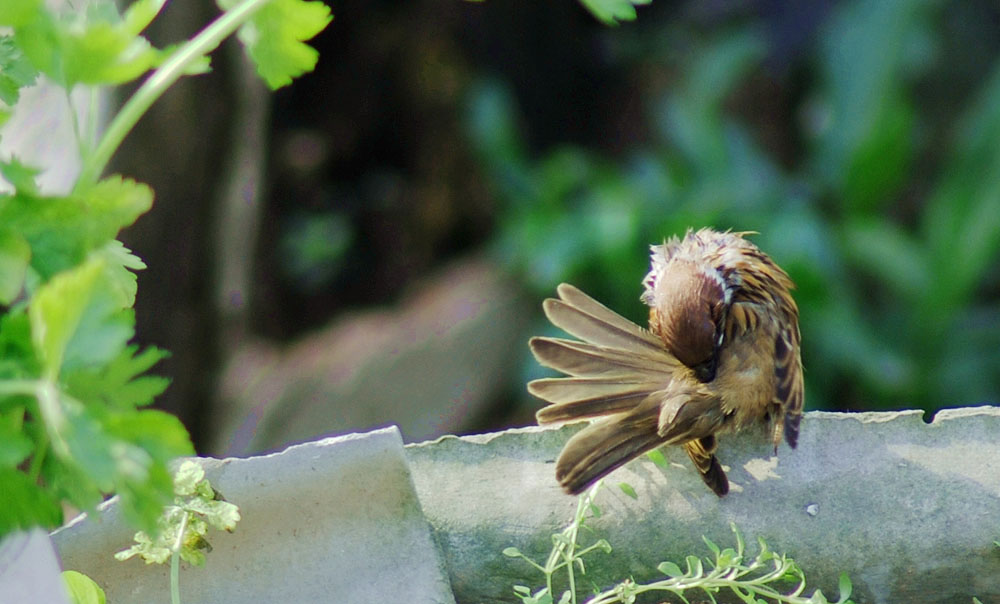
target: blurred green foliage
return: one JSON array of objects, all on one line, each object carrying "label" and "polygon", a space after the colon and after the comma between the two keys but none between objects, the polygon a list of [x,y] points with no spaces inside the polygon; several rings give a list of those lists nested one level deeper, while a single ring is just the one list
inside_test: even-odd
[{"label": "blurred green foliage", "polygon": [[[994,54],[981,61],[983,74],[971,79],[969,96],[954,97],[947,88],[952,50],[966,42],[954,40],[954,18],[948,3],[912,0],[837,3],[826,15],[795,69],[806,75],[779,102],[791,105],[795,121],[774,127],[794,151],[781,155],[767,137],[744,93],[748,83],[766,73],[775,42],[759,19],[746,18],[735,27],[690,33],[677,20],[625,34],[609,29],[608,40],[624,67],[655,83],[643,87],[643,138],[618,155],[571,145],[534,154],[527,149],[515,100],[503,81],[483,79],[470,96],[467,128],[495,194],[505,205],[495,249],[505,263],[516,268],[536,295],[551,295],[559,281],[573,282],[632,319],[644,324],[645,311],[637,298],[648,261],[646,246],[693,227],[759,231],[753,240],[786,268],[798,285],[809,408],[838,409],[938,408],[996,402],[1000,391],[1000,95],[1000,59]],[[920,90],[934,85],[945,92],[922,99]]]}]

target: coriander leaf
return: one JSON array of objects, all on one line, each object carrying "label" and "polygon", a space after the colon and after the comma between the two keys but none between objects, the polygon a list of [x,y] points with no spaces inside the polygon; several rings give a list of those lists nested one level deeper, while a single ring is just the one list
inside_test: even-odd
[{"label": "coriander leaf", "polygon": [[151,461],[147,452],[136,446],[123,447],[117,461],[119,469],[129,472],[116,476],[115,491],[121,497],[122,509],[127,520],[133,525],[151,531],[155,530],[157,520],[162,512],[164,505],[169,504],[171,491],[171,478],[163,460]]},{"label": "coriander leaf", "polygon": [[103,263],[96,261],[90,261],[72,270],[61,273],[39,288],[30,304],[28,313],[31,323],[33,343],[38,357],[42,361],[47,375],[53,379],[57,377],[62,366],[67,346],[76,333],[91,297],[94,293],[97,280],[103,267]]},{"label": "coriander leaf", "polygon": [[[291,0],[274,0],[256,12],[252,18],[240,28],[237,35],[256,66],[258,73],[272,90],[288,85],[294,78],[313,70],[318,58],[318,52],[304,43],[322,31],[332,20],[329,7],[319,1]],[[224,10],[231,8],[237,4],[239,0],[217,0],[218,5]]]},{"label": "coriander leaf", "polygon": [[118,303],[124,307],[133,307],[137,290],[137,276],[131,271],[146,269],[146,264],[136,256],[118,240],[113,239],[95,253],[107,261],[105,275]]},{"label": "coriander leaf", "polygon": [[80,402],[62,393],[52,384],[38,395],[38,405],[52,449],[62,463],[80,469],[100,492],[112,492],[115,461],[110,449],[110,443],[98,419]]},{"label": "coriander leaf", "polygon": [[20,236],[10,231],[0,229],[0,305],[10,305],[18,296],[22,290],[31,255],[30,245]]},{"label": "coriander leaf", "polygon": [[0,506],[0,535],[6,535],[18,529],[24,529],[39,525],[49,527],[58,526],[62,520],[62,510],[57,501],[49,494],[22,472],[9,468],[0,468],[0,482],[4,487],[4,505]]},{"label": "coriander leaf", "polygon": [[63,370],[104,364],[119,354],[133,334],[134,315],[131,309],[124,309],[116,299],[105,275],[106,263],[99,259],[91,259],[74,269],[59,274],[38,289],[29,306],[33,342],[44,367],[44,375],[54,380]]},{"label": "coriander leaf", "polygon": [[0,467],[7,468],[14,468],[27,459],[34,449],[34,443],[23,431],[24,414],[23,407],[20,411],[16,410],[0,415]]},{"label": "coriander leaf", "polygon": [[[141,447],[147,457],[151,456],[156,461],[165,464],[178,457],[194,455],[194,450],[188,434],[180,420],[171,414],[157,410],[143,410],[131,412],[114,414],[107,419],[106,426],[109,435],[122,441]],[[169,483],[169,487],[172,491],[174,485],[172,478]]]},{"label": "coriander leaf", "polygon": [[[23,237],[30,244],[32,251],[31,266],[44,280],[81,263],[89,253],[103,246],[108,246],[103,252],[126,267],[134,268],[139,261],[110,242],[121,229],[131,224],[152,206],[153,194],[149,186],[118,176],[111,176],[83,191],[64,197],[39,197],[19,191],[15,196],[0,196],[0,224]],[[111,283],[125,296],[133,287],[121,279]]]},{"label": "coriander leaf", "polygon": [[37,77],[37,72],[14,42],[12,36],[0,36],[0,101],[12,107],[17,103],[20,93],[20,89],[34,84]]},{"label": "coriander leaf", "polygon": [[[0,379],[16,379],[35,378],[40,372],[40,366],[32,343],[30,321],[23,307],[11,311],[0,317]],[[4,404],[0,402],[0,411],[4,410]]]},{"label": "coriander leaf", "polygon": [[147,185],[116,175],[112,175],[102,180],[78,195],[80,203],[91,212],[96,213],[98,217],[92,226],[102,242],[114,238],[121,229],[134,223],[137,218],[152,207],[153,199],[153,191]]},{"label": "coriander leaf", "polygon": [[0,161],[0,175],[19,192],[26,193],[32,195],[38,195],[38,188],[35,180],[37,176],[42,170],[22,163],[16,158],[12,157],[9,161]]},{"label": "coriander leaf", "polygon": [[184,427],[175,417],[160,411],[109,413],[99,405],[90,406],[52,388],[52,392],[44,393],[38,397],[39,406],[53,452],[59,461],[52,470],[56,486],[75,503],[83,508],[92,507],[100,499],[99,494],[115,492],[120,495],[124,515],[132,524],[152,532],[164,505],[169,502],[173,483],[165,464],[176,456],[193,454],[193,448]]},{"label": "coriander leaf", "polygon": [[166,352],[154,347],[146,348],[141,354],[136,354],[138,347],[133,345],[127,347],[116,357],[104,365],[84,368],[66,373],[64,380],[68,392],[78,399],[88,401],[100,401],[114,411],[126,411],[151,404],[156,396],[162,393],[169,384],[169,379],[158,376],[145,376],[141,375],[160,360],[167,356]]},{"label": "coriander leaf", "polygon": [[79,83],[90,84],[118,84],[133,80],[149,70],[160,59],[160,53],[138,34],[149,22],[163,5],[162,0],[140,0],[121,19],[112,2],[101,2],[92,5],[85,11],[56,16],[43,11],[34,19],[16,30],[15,39],[33,66],[56,82],[68,89]]},{"label": "coriander leaf", "polygon": [[136,0],[127,8],[123,17],[122,28],[123,31],[132,35],[137,35],[146,29],[155,17],[159,14],[167,0]]}]

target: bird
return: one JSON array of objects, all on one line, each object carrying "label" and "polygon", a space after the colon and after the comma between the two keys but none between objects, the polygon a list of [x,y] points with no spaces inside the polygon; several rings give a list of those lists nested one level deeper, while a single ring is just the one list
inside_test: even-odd
[{"label": "bird", "polygon": [[567,376],[537,379],[526,384],[529,393],[549,404],[535,414],[539,425],[595,420],[568,439],[556,462],[556,478],[566,492],[574,496],[628,461],[663,445],[679,445],[685,450],[705,484],[720,498],[729,492],[729,481],[716,455],[719,435],[762,424],[770,433],[775,455],[782,437],[795,449],[805,400],[798,309],[791,293],[795,286],[788,274],[746,237],[755,233],[702,229],[650,246],[650,270],[643,280],[641,300],[650,308],[647,329],[611,310],[573,285],[562,283],[557,288],[558,298],[545,299],[542,308],[551,323],[579,340],[551,337],[532,337],[528,347],[539,363]]}]

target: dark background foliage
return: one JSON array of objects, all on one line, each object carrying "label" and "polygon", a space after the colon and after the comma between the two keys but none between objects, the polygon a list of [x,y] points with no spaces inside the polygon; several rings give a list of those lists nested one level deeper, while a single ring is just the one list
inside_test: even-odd
[{"label": "dark background foliage", "polygon": [[[799,288],[809,409],[863,410],[960,406],[997,401],[1000,387],[1000,12],[994,1],[657,1],[640,8],[637,21],[606,28],[574,0],[460,2],[331,1],[336,21],[314,41],[322,57],[315,72],[273,97],[265,141],[264,218],[252,262],[255,285],[248,303],[248,331],[276,342],[289,342],[350,310],[389,304],[451,259],[485,251],[535,301],[552,294],[557,283],[569,280],[635,321],[645,319],[638,297],[649,245],[693,226],[758,231],[755,241],[789,271]],[[139,336],[175,353],[164,369],[175,381],[161,404],[179,413],[197,437],[203,437],[221,351],[210,296],[216,242],[210,228],[220,157],[233,134],[234,62],[217,61],[214,74],[186,81],[157,105],[120,155],[116,169],[150,183],[158,193],[157,205],[125,237],[150,267],[139,278]],[[153,37],[176,40],[213,12],[208,2],[168,7]],[[523,375],[507,376],[509,394],[482,428],[507,424],[512,408],[529,405],[522,380],[542,372],[525,358]],[[535,334],[547,330],[539,315]]]}]

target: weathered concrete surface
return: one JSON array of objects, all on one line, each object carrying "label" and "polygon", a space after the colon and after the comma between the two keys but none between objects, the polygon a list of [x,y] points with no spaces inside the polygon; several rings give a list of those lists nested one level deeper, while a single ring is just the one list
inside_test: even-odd
[{"label": "weathered concrete surface", "polygon": [[[810,593],[817,587],[835,599],[839,572],[846,571],[854,583],[855,602],[967,603],[976,595],[985,603],[1000,602],[1000,552],[992,542],[1000,538],[1000,408],[982,407],[940,411],[932,424],[924,424],[919,411],[850,414],[811,412],[804,418],[798,450],[783,445],[774,459],[763,434],[746,433],[724,437],[719,454],[733,486],[729,495],[720,500],[704,486],[679,448],[665,450],[671,466],[662,470],[644,458],[613,473],[596,500],[604,514],[589,524],[616,549],[609,556],[597,552],[588,557],[588,579],[604,587],[631,575],[640,581],[655,576],[655,566],[664,559],[681,563],[687,554],[708,555],[702,534],[723,546],[735,543],[728,525],[735,522],[751,545],[762,536],[773,550],[789,554],[805,569]],[[566,439],[578,426],[556,430],[531,428],[471,437],[448,437],[406,448],[421,503],[443,552],[457,602],[511,602],[513,584],[540,586],[541,575],[523,562],[502,557],[501,549],[513,545],[543,562],[551,546],[550,534],[561,529],[575,510],[575,498],[562,494],[553,478],[553,462]],[[626,496],[615,485],[625,480],[636,489],[638,501]]]},{"label": "weathered concrete surface", "polygon": [[[190,568],[182,564],[180,583],[182,601],[188,604],[243,604],[249,602],[402,602],[453,603],[448,581],[415,494],[406,464],[399,430],[391,428],[364,434],[332,438],[289,448],[282,453],[246,459],[202,460],[213,486],[241,508],[242,519],[232,535],[214,530],[207,535],[214,548],[204,568]],[[137,558],[119,563],[112,554],[131,545],[133,531],[125,527],[114,504],[102,514],[100,524],[85,520],[53,534],[64,568],[85,572],[104,588],[111,604],[169,602],[168,565],[147,565]]]}]

